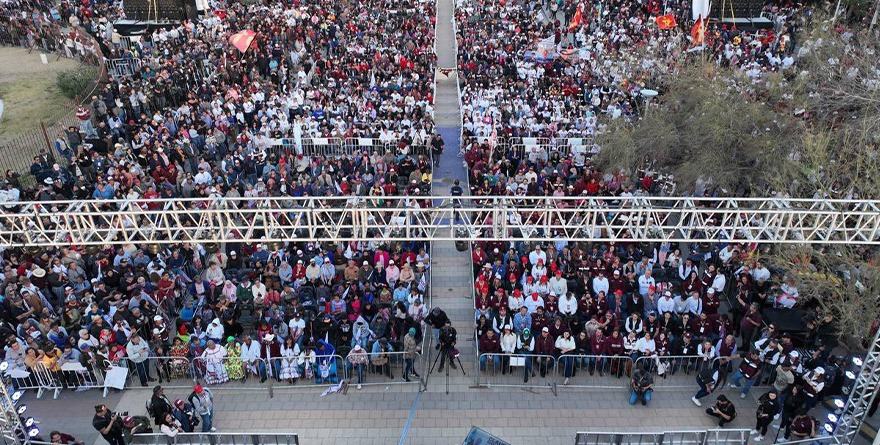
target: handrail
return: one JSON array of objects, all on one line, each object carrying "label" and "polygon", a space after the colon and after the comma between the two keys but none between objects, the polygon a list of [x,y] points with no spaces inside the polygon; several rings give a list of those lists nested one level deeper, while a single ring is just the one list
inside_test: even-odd
[{"label": "handrail", "polygon": [[164,445],[188,444],[193,445],[214,445],[218,444],[233,445],[299,445],[298,433],[284,432],[270,433],[254,431],[247,432],[197,432],[189,433],[183,432],[179,433],[173,438],[161,433],[150,433],[136,434],[132,436],[132,445],[145,445],[149,444]]}]

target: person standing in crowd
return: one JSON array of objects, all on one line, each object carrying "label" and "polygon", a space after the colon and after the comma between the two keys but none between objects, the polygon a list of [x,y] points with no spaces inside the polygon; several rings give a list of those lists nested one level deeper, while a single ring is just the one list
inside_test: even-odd
[{"label": "person standing in crowd", "polygon": [[403,341],[403,348],[405,364],[405,369],[403,373],[403,377],[404,381],[409,382],[411,377],[420,378],[419,374],[415,370],[415,361],[418,355],[419,344],[416,340],[416,329],[413,327],[408,330]]},{"label": "person standing in crowd", "polygon": [[202,423],[202,432],[214,432],[218,430],[213,425],[214,408],[213,399],[213,395],[209,388],[205,388],[201,385],[196,385],[193,390],[188,399],[194,408],[196,412],[200,415]]},{"label": "person standing in crowd", "polygon": [[117,412],[111,413],[106,405],[102,404],[95,407],[96,414],[93,418],[92,425],[110,445],[126,445],[123,435],[122,428],[122,420]]},{"label": "person standing in crowd", "polygon": [[767,433],[768,427],[778,413],[780,405],[778,399],[778,392],[774,389],[772,389],[761,396],[758,401],[758,407],[756,411],[756,426],[751,432],[756,442],[761,442]]}]

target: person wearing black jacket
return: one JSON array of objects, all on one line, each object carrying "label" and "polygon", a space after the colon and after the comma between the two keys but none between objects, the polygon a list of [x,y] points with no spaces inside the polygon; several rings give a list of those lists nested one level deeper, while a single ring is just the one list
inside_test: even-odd
[{"label": "person wearing black jacket", "polygon": [[[435,339],[439,338],[440,330],[442,328],[450,321],[446,313],[438,307],[434,307],[424,321],[432,326],[433,335]],[[440,349],[440,343],[438,342],[434,349]]]},{"label": "person wearing black jacket", "polygon": [[[697,350],[698,342],[692,340],[692,334],[687,332],[676,338],[673,342],[669,355],[674,356],[696,356]],[[678,358],[674,360],[670,374],[673,375],[683,366],[686,373],[689,374],[691,368],[697,359],[695,358]]]},{"label": "person wearing black jacket", "polygon": [[150,413],[158,427],[165,418],[165,415],[169,413],[173,413],[173,407],[169,399],[164,395],[164,389],[158,385],[153,388],[153,394],[150,401]]},{"label": "person wearing black jacket", "polygon": [[805,396],[803,388],[799,385],[790,385],[782,394],[782,408],[780,426],[780,430],[784,430],[784,437],[789,437],[791,425],[796,413],[797,412],[802,409],[805,401]]},{"label": "person wearing black jacket", "polygon": [[774,389],[772,389],[759,398],[758,403],[758,407],[756,413],[756,426],[750,433],[757,436],[753,439],[757,442],[762,441],[767,432],[768,427],[773,420],[779,409],[778,392]]},{"label": "person wearing black jacket", "polygon": [[736,417],[736,411],[733,403],[723,394],[718,396],[715,404],[706,409],[706,413],[711,416],[718,418],[718,426],[722,427],[727,423],[732,422]]},{"label": "person wearing black jacket", "polygon": [[[454,360],[457,356],[457,352],[455,349],[455,345],[457,341],[457,332],[447,317],[445,325],[440,329],[438,337],[439,339],[438,345],[441,357],[439,358],[440,364],[438,371],[443,372],[445,362],[448,358],[450,368],[457,369]],[[445,313],[441,314],[445,317]]]}]

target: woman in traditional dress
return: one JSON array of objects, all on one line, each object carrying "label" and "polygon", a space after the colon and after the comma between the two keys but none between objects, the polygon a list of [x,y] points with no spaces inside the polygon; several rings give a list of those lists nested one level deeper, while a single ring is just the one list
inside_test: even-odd
[{"label": "woman in traditional dress", "polygon": [[234,337],[231,336],[227,338],[227,358],[225,362],[225,367],[230,380],[239,380],[245,377],[244,367],[241,358],[241,345],[236,341]]},{"label": "woman in traditional dress", "polygon": [[170,377],[173,378],[190,377],[190,373],[191,371],[189,361],[190,350],[188,344],[179,337],[175,337],[173,344],[169,351],[169,354],[171,358],[169,362],[170,368]]},{"label": "woman in traditional dress", "polygon": [[295,380],[300,376],[297,365],[297,358],[300,352],[299,348],[292,337],[288,336],[281,347],[281,362],[279,376],[282,379],[287,379],[290,384],[294,384]]},{"label": "woman in traditional dress", "polygon": [[209,384],[221,384],[230,380],[224,365],[224,360],[227,355],[226,349],[222,346],[216,344],[213,340],[208,340],[206,348],[200,357],[204,362],[206,370],[205,375],[205,381]]}]

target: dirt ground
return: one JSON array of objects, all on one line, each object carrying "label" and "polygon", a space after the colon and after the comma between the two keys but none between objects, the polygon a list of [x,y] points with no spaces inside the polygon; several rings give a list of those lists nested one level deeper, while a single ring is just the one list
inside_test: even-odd
[{"label": "dirt ground", "polygon": [[40,52],[35,50],[28,54],[27,50],[19,47],[0,47],[0,98],[4,103],[4,109],[0,125],[0,146],[17,135],[37,127],[41,119],[50,122],[59,118],[61,110],[67,101],[56,86],[56,72],[78,68],[79,62],[64,58],[57,60],[57,55],[47,54],[48,64],[42,64],[40,57]]}]

